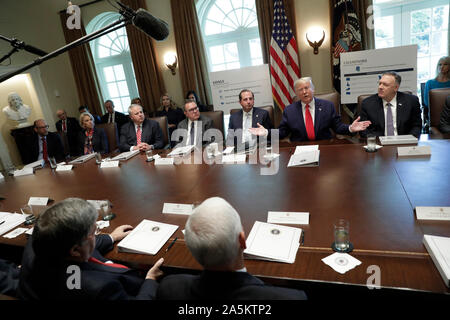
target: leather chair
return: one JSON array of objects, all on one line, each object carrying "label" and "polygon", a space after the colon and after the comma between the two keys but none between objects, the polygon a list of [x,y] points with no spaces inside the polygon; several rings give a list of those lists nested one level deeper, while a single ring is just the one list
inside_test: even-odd
[{"label": "leather chair", "polygon": [[109,150],[110,153],[119,151],[118,150],[118,140],[119,140],[117,127],[115,123],[104,123],[100,124],[97,124],[96,127],[104,129],[105,132],[107,137],[108,142]]},{"label": "leather chair", "polygon": [[[258,107],[265,110],[269,113],[269,116],[272,126],[274,126],[274,110],[272,106],[261,106],[263,107]],[[230,115],[235,112],[237,112],[242,109],[231,109],[230,111]]]},{"label": "leather chair", "polygon": [[[358,96],[357,101],[357,112],[356,117],[361,114],[362,101],[367,98],[376,93],[372,93],[374,94],[366,94]],[[410,91],[400,91],[408,94],[412,94],[412,92]]]},{"label": "leather chair", "polygon": [[157,121],[162,131],[163,136],[164,146],[163,148],[165,149],[169,147],[169,133],[168,120],[166,116],[163,116],[159,117],[152,117],[148,119],[152,120]]},{"label": "leather chair", "polygon": [[329,101],[333,103],[337,114],[341,115],[342,122],[347,123],[345,124],[350,124],[350,119],[347,113],[346,112],[342,112],[341,107],[340,98],[340,94],[335,91],[333,92],[321,94],[316,94],[315,97],[321,99]]},{"label": "leather chair", "polygon": [[224,142],[224,113],[221,109],[220,111],[215,111],[201,112],[201,115],[205,116],[209,118],[213,121],[213,128],[220,130],[222,134],[222,138]]},{"label": "leather chair", "polygon": [[441,134],[438,128],[439,126],[440,118],[447,96],[450,95],[450,88],[442,88],[438,89],[433,89],[429,91],[429,98],[430,120],[430,134]]},{"label": "leather chair", "polygon": [[64,156],[68,156],[70,154],[70,150],[67,136],[65,132],[63,131],[58,131],[58,133],[60,136],[63,146],[63,148]]}]

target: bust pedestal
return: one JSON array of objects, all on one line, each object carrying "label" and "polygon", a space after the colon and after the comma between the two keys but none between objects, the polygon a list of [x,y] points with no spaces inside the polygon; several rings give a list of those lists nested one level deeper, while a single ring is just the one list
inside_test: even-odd
[{"label": "bust pedestal", "polygon": [[28,151],[29,147],[31,144],[34,133],[33,127],[34,126],[30,125],[28,126],[19,128],[11,129],[11,134],[14,138],[20,154],[22,161],[23,164],[27,164],[32,162],[36,159],[32,159],[30,154]]}]

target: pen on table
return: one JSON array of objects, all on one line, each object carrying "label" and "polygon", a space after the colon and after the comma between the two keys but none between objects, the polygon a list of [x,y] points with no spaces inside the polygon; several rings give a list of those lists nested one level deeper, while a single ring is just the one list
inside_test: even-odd
[{"label": "pen on table", "polygon": [[6,221],[4,220],[0,222],[0,226],[1,225]]},{"label": "pen on table", "polygon": [[302,231],[300,243],[300,246],[303,246],[304,244],[304,237],[305,231]]},{"label": "pen on table", "polygon": [[176,237],[169,245],[166,249],[165,252],[166,252],[174,245],[178,238]]}]

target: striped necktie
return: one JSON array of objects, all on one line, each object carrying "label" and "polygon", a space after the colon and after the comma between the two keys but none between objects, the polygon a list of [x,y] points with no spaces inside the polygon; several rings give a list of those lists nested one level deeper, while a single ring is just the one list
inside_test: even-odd
[{"label": "striped necktie", "polygon": [[387,106],[386,119],[387,136],[393,136],[394,134],[393,117],[392,112],[391,103],[387,103],[386,106]]},{"label": "striped necktie", "polygon": [[136,136],[137,140],[137,144],[138,146],[141,142],[141,134],[142,134],[141,130],[141,126],[139,125],[137,128]]}]

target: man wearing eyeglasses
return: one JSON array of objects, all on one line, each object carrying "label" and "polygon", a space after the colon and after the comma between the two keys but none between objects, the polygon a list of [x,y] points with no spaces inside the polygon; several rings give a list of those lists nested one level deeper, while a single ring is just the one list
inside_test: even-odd
[{"label": "man wearing eyeglasses", "polygon": [[182,145],[194,145],[200,148],[205,145],[213,141],[208,141],[203,139],[204,135],[208,129],[212,128],[214,122],[209,118],[205,116],[201,115],[198,107],[195,101],[187,100],[184,106],[184,113],[187,118],[182,121],[178,123],[177,129],[182,129],[187,130],[186,138],[182,143]]},{"label": "man wearing eyeglasses", "polygon": [[62,142],[60,136],[56,133],[47,131],[49,127],[44,119],[39,119],[34,122],[34,131],[35,133],[32,140],[30,148],[29,148],[31,155],[30,159],[35,159],[32,161],[43,160],[47,162],[50,157],[54,157],[58,161],[64,161],[64,151]]}]

